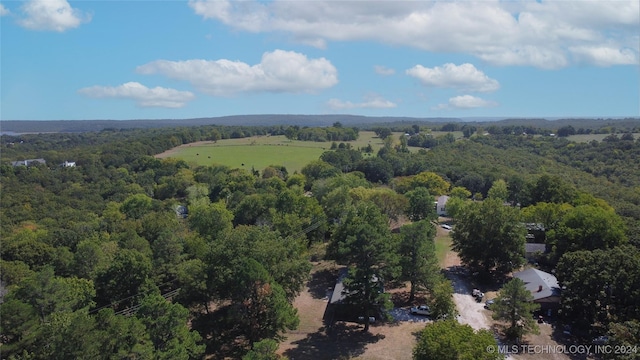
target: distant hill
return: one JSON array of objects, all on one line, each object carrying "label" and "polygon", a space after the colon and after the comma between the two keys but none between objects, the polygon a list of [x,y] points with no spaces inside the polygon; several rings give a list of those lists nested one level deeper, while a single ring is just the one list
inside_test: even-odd
[{"label": "distant hill", "polygon": [[208,125],[247,126],[294,125],[316,127],[329,126],[338,121],[345,126],[357,126],[363,128],[373,125],[412,124],[432,125],[436,126],[445,123],[465,123],[479,126],[496,125],[500,126],[521,125],[553,129],[568,125],[578,128],[590,128],[594,129],[606,126],[615,126],[620,129],[629,129],[640,126],[640,118],[613,119],[595,119],[591,118],[579,119],[533,119],[519,118],[515,119],[501,118],[422,118],[400,117],[374,117],[351,115],[286,115],[268,114],[266,115],[242,115],[204,118],[182,119],[132,120],[63,120],[41,121],[9,120],[0,122],[0,132],[6,133],[86,132],[108,129],[151,128],[168,127],[188,127]]}]

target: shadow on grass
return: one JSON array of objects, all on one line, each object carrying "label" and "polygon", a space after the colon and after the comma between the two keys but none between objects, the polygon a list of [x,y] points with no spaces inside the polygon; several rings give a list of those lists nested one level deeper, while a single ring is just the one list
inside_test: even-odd
[{"label": "shadow on grass", "polygon": [[310,279],[307,283],[307,286],[311,295],[314,299],[323,299],[330,295],[335,285],[338,274],[338,269],[325,269],[313,273]]},{"label": "shadow on grass", "polygon": [[375,343],[384,338],[384,335],[376,335],[362,331],[362,326],[340,322],[329,328],[324,327],[302,339],[292,343],[295,347],[284,352],[284,355],[292,359],[342,359],[355,357],[361,355],[365,352],[367,344]]}]

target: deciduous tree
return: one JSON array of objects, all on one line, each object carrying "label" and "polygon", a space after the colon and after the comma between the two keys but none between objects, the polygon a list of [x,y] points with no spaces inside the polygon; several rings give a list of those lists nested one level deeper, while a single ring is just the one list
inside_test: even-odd
[{"label": "deciduous tree", "polygon": [[402,270],[402,278],[410,282],[410,303],[414,300],[416,291],[433,288],[438,278],[439,272],[439,268],[435,254],[435,245],[433,241],[436,232],[433,224],[426,220],[422,220],[411,224],[405,225],[401,227],[401,237],[399,251],[400,259],[400,263]]},{"label": "deciduous tree", "polygon": [[502,201],[498,199],[488,199],[482,202],[471,203],[464,207],[458,216],[455,229],[452,233],[453,249],[458,252],[463,262],[475,271],[482,271],[481,276],[486,276],[493,271],[498,275],[503,275],[523,264],[524,260],[524,247],[526,230],[520,221],[519,210],[508,206],[504,206]]},{"label": "deciduous tree", "polygon": [[[449,360],[459,359],[470,360],[500,360],[505,357],[497,351],[497,343],[493,335],[489,330],[483,329],[475,331],[468,325],[461,325],[454,318],[428,324],[421,333],[417,344],[413,351],[413,359],[418,360],[444,359]],[[491,348],[495,351],[486,351]]]}]

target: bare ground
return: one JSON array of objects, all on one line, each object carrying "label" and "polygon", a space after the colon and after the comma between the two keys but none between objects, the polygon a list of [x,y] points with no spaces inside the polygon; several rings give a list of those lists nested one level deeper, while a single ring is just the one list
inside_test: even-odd
[{"label": "bare ground", "polygon": [[[329,295],[334,287],[338,267],[330,262],[323,261],[314,263],[311,278],[304,290],[294,301],[294,306],[298,309],[300,320],[299,328],[286,334],[287,339],[281,343],[278,352],[293,360],[302,359],[318,359],[407,360],[412,359],[412,351],[416,343],[419,332],[425,327],[425,322],[415,321],[399,321],[388,324],[376,324],[371,327],[369,333],[364,333],[361,325],[353,323],[337,323],[329,331],[325,326],[323,319]],[[471,295],[471,286],[462,269],[460,259],[455,252],[449,251],[446,256],[443,265],[454,285],[454,300],[460,314],[458,320],[464,324],[468,324],[475,329],[487,329],[495,331],[496,323],[492,320],[490,311],[484,309],[484,302],[478,303]],[[540,324],[540,335],[530,335],[524,338],[525,343],[533,345],[557,345],[552,336],[553,328],[548,324]],[[567,360],[572,358],[562,354],[517,354],[507,358],[527,360],[532,359]],[[394,303],[403,308],[396,308],[393,312],[406,311],[406,288],[391,290]],[[486,293],[485,299],[495,297],[495,293]],[[438,234],[442,235],[446,230],[438,228]]]},{"label": "bare ground", "polygon": [[[338,322],[330,330],[325,326],[323,319],[329,295],[333,288],[337,273],[337,266],[327,262],[319,262],[314,264],[311,278],[304,290],[294,301],[294,305],[298,310],[300,321],[299,329],[286,333],[287,339],[281,343],[278,352],[288,357],[292,360],[301,359],[329,359],[398,360],[411,359],[418,332],[424,328],[425,323],[418,321],[404,321],[387,324],[375,324],[371,326],[369,333],[362,332],[363,326],[355,323]],[[395,293],[401,293],[403,289],[396,289]]]}]

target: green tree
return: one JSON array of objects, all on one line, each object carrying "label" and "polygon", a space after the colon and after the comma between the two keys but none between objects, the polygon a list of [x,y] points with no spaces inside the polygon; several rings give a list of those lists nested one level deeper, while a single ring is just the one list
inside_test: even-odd
[{"label": "green tree", "polygon": [[347,295],[345,301],[355,305],[361,312],[365,319],[365,331],[369,330],[369,316],[380,313],[384,309],[390,308],[391,304],[388,296],[381,292],[381,281],[385,275],[394,276],[396,272],[397,258],[394,249],[394,243],[387,224],[388,220],[374,204],[365,201],[359,203],[350,209],[336,230],[328,251],[332,255],[341,263],[349,266],[349,272],[344,282]]},{"label": "green tree", "polygon": [[130,219],[137,219],[141,218],[144,214],[151,210],[152,204],[152,199],[146,195],[142,194],[136,194],[128,197],[122,204],[119,210]]},{"label": "green tree", "polygon": [[276,352],[278,348],[278,342],[272,339],[265,339],[260,341],[253,344],[253,348],[241,359],[244,360],[285,360],[286,358],[277,354]]},{"label": "green tree", "polygon": [[401,226],[401,237],[399,251],[400,259],[400,263],[402,270],[402,279],[406,280],[410,282],[410,290],[409,303],[414,300],[416,291],[432,288],[436,282],[439,272],[439,268],[435,253],[435,245],[433,240],[435,236],[436,230],[433,224],[426,220],[422,220],[408,225]]},{"label": "green tree", "polygon": [[640,309],[637,305],[640,301],[640,250],[630,245],[606,249],[589,251],[585,250],[565,253],[557,264],[556,271],[559,282],[563,285],[562,302],[562,309],[568,319],[573,319],[576,325],[584,328],[595,327],[602,335],[602,328],[613,322],[618,323],[630,320],[640,320]]},{"label": "green tree", "polygon": [[296,310],[288,301],[285,293],[281,286],[273,279],[262,265],[253,259],[248,258],[240,264],[239,268],[235,269],[236,279],[233,289],[232,297],[234,301],[237,320],[241,327],[245,336],[252,347],[254,343],[266,339],[282,339],[282,332],[297,328],[299,321]]},{"label": "green tree", "polygon": [[506,321],[509,324],[506,330],[506,334],[509,338],[519,340],[527,333],[539,334],[538,326],[533,316],[533,312],[539,309],[539,305],[533,302],[533,296],[530,291],[526,289],[525,284],[521,279],[515,278],[504,285],[500,291],[493,305],[491,305],[493,319]]},{"label": "green tree", "polygon": [[194,331],[190,331],[187,322],[189,318],[189,310],[178,304],[174,304],[168,301],[159,295],[149,295],[143,299],[137,312],[136,316],[146,328],[149,334],[152,343],[154,347],[154,358],[171,360],[176,359],[188,360],[189,359],[200,359],[204,353],[205,345],[197,345],[201,340],[200,335]]},{"label": "green tree", "polygon": [[[500,360],[505,358],[497,350],[497,343],[493,335],[489,330],[483,329],[475,331],[468,325],[461,325],[454,319],[448,319],[444,321],[440,321],[428,324],[421,333],[417,344],[413,351],[413,359],[418,360],[429,360],[433,359],[442,360]],[[497,351],[492,352],[486,350],[492,347]]]},{"label": "green tree", "polygon": [[428,189],[423,187],[419,187],[406,193],[405,195],[409,200],[409,204],[407,214],[410,220],[415,221],[419,221],[424,219],[431,220],[437,219],[437,215],[434,204],[434,197],[430,195]]},{"label": "green tree", "polygon": [[489,189],[487,197],[490,198],[496,198],[506,202],[507,199],[509,194],[507,186],[507,184],[504,180],[500,179],[497,179],[493,184],[491,188]]},{"label": "green tree", "polygon": [[564,253],[571,251],[603,249],[615,247],[626,242],[625,227],[623,221],[614,211],[589,205],[581,205],[567,211],[567,212],[558,225],[556,229],[552,230],[547,233],[548,242],[554,246],[554,251],[556,258],[560,258]]},{"label": "green tree", "polygon": [[199,203],[189,208],[189,215],[188,219],[190,226],[206,239],[211,242],[216,239],[224,233],[232,228],[233,213],[227,209],[224,203],[220,201],[220,202],[208,204],[204,203]]},{"label": "green tree", "polygon": [[[622,349],[628,349],[632,350],[637,348],[640,343],[640,321],[636,319],[632,320],[610,324],[609,331],[608,330],[609,340],[608,345],[610,345],[614,348]],[[640,359],[640,352],[634,350],[622,355],[621,351],[605,355],[605,358],[609,359],[624,360],[636,360]]]},{"label": "green tree", "polygon": [[383,140],[392,135],[392,130],[386,127],[377,127],[373,129],[373,130],[378,137]]},{"label": "green tree", "polygon": [[437,319],[452,319],[457,315],[456,305],[453,299],[454,289],[451,281],[447,280],[443,276],[439,276],[437,281],[431,290],[431,297],[430,308],[432,316]]},{"label": "green tree", "polygon": [[464,207],[457,219],[455,229],[452,233],[453,249],[459,253],[463,263],[469,266],[472,270],[481,272],[481,276],[487,276],[493,271],[499,276],[503,275],[523,264],[524,260],[524,247],[526,230],[520,221],[518,209],[506,206],[498,199],[488,199],[482,202],[471,203]]},{"label": "green tree", "polygon": [[120,249],[116,255],[113,261],[110,265],[103,273],[99,274],[96,280],[96,287],[97,297],[99,305],[105,305],[113,302],[117,302],[114,306],[120,310],[136,304],[138,300],[142,298],[143,292],[151,274],[152,266],[151,260],[136,250]]},{"label": "green tree", "polygon": [[99,353],[103,358],[112,360],[123,359],[154,359],[154,347],[146,328],[140,320],[134,316],[115,315],[112,309],[106,308],[99,311],[95,316],[95,327],[92,341],[95,341]]},{"label": "green tree", "polygon": [[566,182],[558,176],[554,176],[545,174],[545,175],[540,176],[530,189],[529,199],[533,205],[539,202],[570,203],[576,195],[576,191],[574,187]]},{"label": "green tree", "polygon": [[455,197],[463,199],[469,199],[472,195],[470,191],[465,188],[461,186],[457,186],[452,188],[449,195],[452,197]]}]

